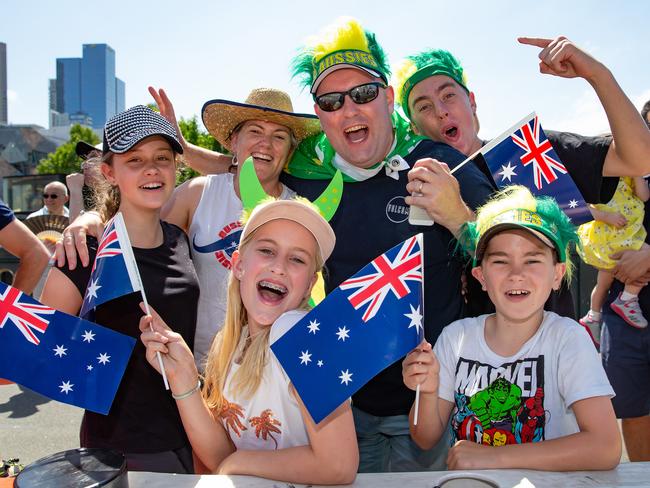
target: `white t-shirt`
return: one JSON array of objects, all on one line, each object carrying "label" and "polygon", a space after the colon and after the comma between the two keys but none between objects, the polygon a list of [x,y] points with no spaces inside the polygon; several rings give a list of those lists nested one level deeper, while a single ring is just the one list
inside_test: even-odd
[{"label": "white t-shirt", "polygon": [[[237,449],[252,450],[269,450],[308,445],[309,440],[298,402],[289,389],[290,380],[269,347],[267,351],[267,360],[260,385],[250,398],[237,397],[230,389],[231,379],[239,367],[235,362],[231,363],[224,389],[224,397],[228,402],[226,413],[222,410],[221,419],[225,427]],[[269,337],[270,345],[279,338],[304,316],[307,312],[295,310],[285,313],[278,318],[272,326]],[[238,350],[242,349],[248,334],[246,328],[244,328]]]},{"label": "white t-shirt", "polygon": [[496,445],[540,441],[566,436],[579,431],[575,416],[570,408],[575,401],[598,396],[614,397],[614,393],[601,364],[598,354],[591,340],[580,325],[574,321],[551,312],[544,312],[543,324],[513,357],[503,357],[493,352],[486,343],[484,328],[487,315],[457,321],[444,328],[434,347],[434,352],[440,363],[439,397],[455,404],[451,417],[453,441],[465,439],[480,443]]},{"label": "white t-shirt", "polygon": [[[42,208],[36,211],[29,214],[27,218],[30,218],[43,215],[50,215],[50,213],[47,207],[43,206]],[[68,217],[69,217],[69,210],[67,207],[63,206],[63,216]]]},{"label": "white t-shirt", "polygon": [[[198,305],[197,325],[194,346],[195,361],[199,370],[203,370],[205,359],[215,336],[222,326],[225,316],[228,280],[233,250],[237,249],[242,229],[240,219],[242,212],[242,203],[234,191],[233,174],[206,175],[203,191],[189,228],[189,237],[191,245],[192,257],[199,281],[201,292]],[[282,199],[292,198],[296,194],[283,185]]]}]

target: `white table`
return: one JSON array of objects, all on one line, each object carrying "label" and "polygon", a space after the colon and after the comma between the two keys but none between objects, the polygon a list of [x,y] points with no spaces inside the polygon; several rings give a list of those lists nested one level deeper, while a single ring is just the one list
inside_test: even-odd
[{"label": "white table", "polygon": [[[433,488],[438,480],[451,474],[474,473],[488,477],[504,488],[517,487],[521,488],[540,487],[650,487],[650,462],[642,463],[624,463],[612,471],[598,471],[561,473],[526,470],[491,470],[456,472],[425,472],[370,474],[359,474],[351,486],[357,488]],[[292,485],[287,483],[246,476],[198,475],[176,475],[141,472],[130,472],[128,476],[129,488],[275,488],[301,488],[305,485]]]}]

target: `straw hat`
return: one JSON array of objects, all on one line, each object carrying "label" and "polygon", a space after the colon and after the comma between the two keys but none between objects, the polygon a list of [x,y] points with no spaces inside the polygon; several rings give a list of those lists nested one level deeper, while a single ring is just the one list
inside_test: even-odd
[{"label": "straw hat", "polygon": [[321,131],[319,120],[315,115],[295,113],[289,95],[283,91],[269,88],[258,88],[252,90],[244,103],[219,99],[211,100],[205,103],[202,110],[202,117],[204,125],[220,144],[229,149],[231,148],[230,136],[234,128],[242,122],[250,120],[259,120],[273,122],[288,127],[292,132],[298,141]]}]

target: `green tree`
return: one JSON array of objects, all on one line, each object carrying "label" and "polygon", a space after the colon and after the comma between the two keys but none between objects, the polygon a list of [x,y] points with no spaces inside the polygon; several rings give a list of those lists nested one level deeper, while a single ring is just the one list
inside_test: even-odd
[{"label": "green tree", "polygon": [[[196,115],[189,119],[182,118],[178,121],[182,133],[187,142],[191,143],[198,146],[222,153],[228,153],[228,150],[219,144],[214,137],[207,132],[202,130],[199,125]],[[177,185],[200,174],[188,166],[183,165],[179,169],[177,176]]]},{"label": "green tree", "polygon": [[38,174],[68,174],[80,171],[81,159],[76,155],[75,148],[77,142],[84,141],[93,145],[100,142],[99,138],[92,129],[75,123],[70,130],[70,137],[69,141],[58,147],[54,152],[49,154],[47,158],[42,159],[37,166],[36,170]]}]

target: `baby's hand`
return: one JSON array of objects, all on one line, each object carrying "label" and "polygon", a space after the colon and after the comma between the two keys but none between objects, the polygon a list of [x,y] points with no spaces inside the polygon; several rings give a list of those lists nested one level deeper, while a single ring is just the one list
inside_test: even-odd
[{"label": "baby's hand", "polygon": [[438,361],[433,352],[431,344],[423,340],[418,347],[409,353],[403,361],[403,381],[408,388],[415,390],[420,384],[420,393],[437,393],[439,382],[439,371],[440,367]]}]

